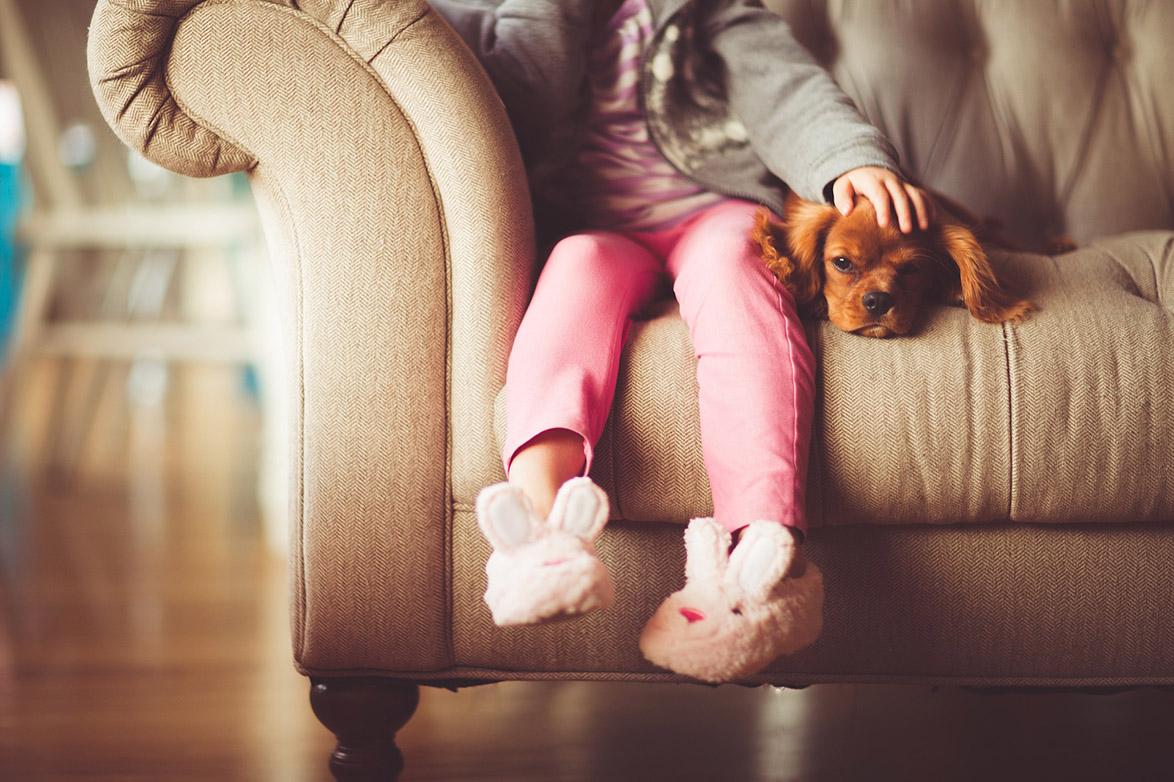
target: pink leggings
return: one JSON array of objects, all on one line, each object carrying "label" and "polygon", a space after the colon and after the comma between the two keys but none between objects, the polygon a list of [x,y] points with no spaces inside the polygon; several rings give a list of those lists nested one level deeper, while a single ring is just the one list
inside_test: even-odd
[{"label": "pink leggings", "polygon": [[754,520],[776,520],[801,532],[805,530],[804,493],[814,400],[814,361],[791,295],[764,266],[750,237],[756,205],[730,199],[692,216],[670,229],[648,233],[590,232],[566,237],[552,249],[512,347],[506,381],[508,431],[502,454],[507,473],[515,454],[539,433],[567,428],[583,437],[586,475],[613,400],[620,355],[634,315],[654,298],[664,272],[669,275],[696,354],[702,448],[717,521],[732,531]]}]

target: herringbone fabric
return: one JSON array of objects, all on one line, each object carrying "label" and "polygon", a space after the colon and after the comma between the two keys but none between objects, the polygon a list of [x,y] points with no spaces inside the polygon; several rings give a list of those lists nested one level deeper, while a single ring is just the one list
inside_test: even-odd
[{"label": "herringbone fabric", "polygon": [[450,420],[452,493],[457,502],[472,502],[479,488],[503,478],[493,427],[494,396],[504,381],[510,346],[524,310],[534,272],[533,233],[526,177],[505,113],[482,69],[455,40],[455,35],[439,17],[431,13],[412,23],[370,62],[411,119],[444,208],[444,229],[452,259],[449,313],[435,315],[451,321],[451,391]]},{"label": "herringbone fabric", "polygon": [[615,399],[624,401],[613,410],[607,459],[599,461],[601,470],[610,468],[617,501],[615,511],[617,518],[687,522],[690,517],[713,515],[710,488],[701,452],[695,356],[686,326],[675,303],[670,301],[659,316],[634,325],[627,351],[622,355]]},{"label": "herringbone fabric", "polygon": [[[435,185],[409,118],[379,80],[304,15],[278,6],[228,2],[202,5],[178,30],[170,57],[171,84],[192,112],[216,127],[228,128],[259,159],[254,175],[262,198],[282,205],[288,216],[269,233],[291,231],[296,256],[276,259],[301,282],[295,307],[300,314],[303,504],[301,536],[305,621],[302,661],[327,667],[347,658],[377,667],[392,662],[439,665],[448,660],[444,623],[422,618],[446,616],[446,595],[429,581],[445,569],[446,433],[447,252]],[[254,113],[244,117],[231,107],[246,83]]]},{"label": "herringbone fabric", "polygon": [[1019,266],[1037,292],[1041,310],[1033,323],[1007,332],[1011,387],[1012,519],[1026,521],[1174,521],[1174,232],[1125,235],[1100,242],[1082,252]]},{"label": "herringbone fabric", "polygon": [[974,320],[964,308],[943,307],[932,310],[916,339],[872,340],[847,334],[821,322],[815,342],[820,393],[817,405],[815,479],[821,482],[813,514],[817,524],[871,523],[952,523],[1006,520],[1009,486],[1007,374],[1002,328]]},{"label": "herringbone fabric", "polygon": [[[1062,529],[1028,524],[953,527],[905,526],[821,528],[810,532],[808,553],[824,572],[826,590],[825,631],[813,647],[776,663],[757,680],[799,684],[816,681],[962,681],[975,684],[1121,684],[1151,681],[1174,682],[1174,626],[1167,620],[1174,610],[1169,564],[1174,555],[1174,526],[1077,525]],[[640,629],[662,599],[683,585],[683,530],[677,525],[612,523],[596,542],[600,556],[615,577],[617,600],[613,608],[570,622],[538,627],[500,628],[493,625],[481,598],[485,585],[482,563],[489,552],[470,513],[458,512],[454,519],[454,648],[458,669],[435,675],[515,678],[514,671],[535,672],[549,678],[665,679],[664,674],[643,660],[636,645]]]},{"label": "herringbone fabric", "polygon": [[[442,585],[447,563],[448,466],[447,459],[449,260],[441,195],[412,119],[379,76],[314,17],[281,5],[243,0],[212,0],[191,10],[175,30],[164,61],[145,62],[160,52],[151,31],[170,34],[173,22],[142,3],[134,7],[102,2],[96,10],[91,48],[112,65],[107,77],[94,74],[101,100],[103,87],[147,69],[162,75],[147,84],[170,89],[160,106],[177,106],[182,115],[162,114],[160,124],[138,144],[162,163],[182,170],[196,167],[175,156],[214,156],[225,138],[255,162],[250,169],[286,295],[295,414],[294,642],[296,655],[305,665],[327,667],[342,665],[435,667],[448,664],[447,594]],[[421,15],[423,6],[404,16],[401,4],[383,4],[383,32],[389,43]],[[107,115],[130,124],[146,121],[114,109]],[[508,155],[499,142],[488,164],[498,166]],[[207,158],[204,173],[220,173],[225,165]],[[193,147],[186,130],[200,127]]]},{"label": "herringbone fabric", "polygon": [[[959,307],[936,308],[916,338],[881,341],[846,334],[826,323],[816,324],[811,340],[818,360],[819,392],[809,507],[811,524],[975,523],[1019,520],[1041,522],[1174,521],[1174,314],[1174,233],[1125,235],[1061,257],[998,254],[995,260],[1040,302],[1041,312],[1023,325],[984,325]],[[711,512],[708,483],[701,460],[694,359],[685,325],[669,302],[649,321],[637,324],[622,359],[616,398],[593,472],[613,499],[613,515],[624,520],[682,522]]]},{"label": "herringbone fabric", "polygon": [[87,52],[89,74],[99,107],[107,121],[122,140],[155,162],[179,173],[201,178],[244,170],[254,165],[256,159],[230,138],[208,127],[181,107],[167,82],[166,62],[178,21],[202,0],[123,0],[117,3],[106,0],[97,6]]},{"label": "herringbone fabric", "polygon": [[424,16],[427,6],[424,0],[398,0],[391,2],[384,0],[280,0],[286,4],[299,9],[317,20],[324,26],[337,34],[360,59],[368,63],[402,33]]}]

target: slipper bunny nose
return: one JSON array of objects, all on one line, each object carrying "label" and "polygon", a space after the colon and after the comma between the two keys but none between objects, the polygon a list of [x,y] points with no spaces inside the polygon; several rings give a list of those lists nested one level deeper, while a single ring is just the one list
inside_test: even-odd
[{"label": "slipper bunny nose", "polygon": [[680,614],[691,624],[697,621],[704,619],[704,614],[697,609],[685,607],[679,609]]}]

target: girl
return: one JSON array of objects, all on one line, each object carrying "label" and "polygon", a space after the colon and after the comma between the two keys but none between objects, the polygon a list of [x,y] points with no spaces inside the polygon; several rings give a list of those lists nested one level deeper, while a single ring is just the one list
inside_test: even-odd
[{"label": "girl", "polygon": [[[477,502],[478,522],[496,549],[489,562],[486,599],[498,625],[536,622],[576,615],[610,604],[614,587],[590,542],[608,518],[607,497],[587,476],[615,389],[618,361],[633,315],[655,297],[661,279],[669,277],[696,352],[702,443],[716,520],[695,520],[689,527],[690,587],[738,596],[739,636],[754,639],[755,652],[716,636],[698,641],[688,628],[705,615],[672,595],[645,629],[640,645],[650,660],[683,674],[720,682],[746,676],[818,635],[822,596],[817,570],[796,553],[805,533],[804,494],[814,395],[814,362],[791,296],[763,266],[749,238],[759,204],[781,214],[786,186],[808,199],[832,201],[846,215],[859,195],[871,201],[882,225],[895,217],[903,232],[928,228],[931,214],[925,193],[903,181],[893,149],[792,36],[786,23],[755,0],[510,0],[495,3],[432,0],[484,63],[509,112],[529,173],[541,238],[560,239],[551,249],[510,354],[506,384],[508,431],[502,455],[508,481],[482,490]],[[739,569],[742,586],[694,570],[692,547],[717,546],[723,559],[731,540],[730,570]]]}]

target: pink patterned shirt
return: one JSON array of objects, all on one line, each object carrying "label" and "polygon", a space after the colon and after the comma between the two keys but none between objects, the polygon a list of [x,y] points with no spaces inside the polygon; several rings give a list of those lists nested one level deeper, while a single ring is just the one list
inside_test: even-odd
[{"label": "pink patterned shirt", "polygon": [[679,172],[665,159],[649,135],[647,123],[639,103],[642,56],[654,33],[653,16],[646,0],[626,0],[592,42],[586,63],[592,98],[583,144],[575,160],[560,177],[588,228],[643,232],[667,229],[695,213],[724,199],[722,195],[711,192]]}]

